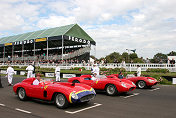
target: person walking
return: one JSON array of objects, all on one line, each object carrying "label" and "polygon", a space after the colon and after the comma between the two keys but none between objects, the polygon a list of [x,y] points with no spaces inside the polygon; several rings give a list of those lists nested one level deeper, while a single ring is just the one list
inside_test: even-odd
[{"label": "person walking", "polygon": [[13,85],[12,84],[13,76],[14,73],[15,75],[15,72],[13,68],[12,68],[10,64],[8,68],[7,67],[7,72],[6,72],[8,80],[9,86]]},{"label": "person walking", "polygon": [[33,74],[34,68],[31,64],[25,69],[28,71],[27,76],[27,78],[29,78],[33,77]]},{"label": "person walking", "polygon": [[141,68],[138,64],[137,66],[137,76],[140,77],[141,75]]},{"label": "person walking", "polygon": [[59,68],[58,64],[56,64],[55,74],[56,78],[57,79],[55,80],[60,82],[60,66]]}]

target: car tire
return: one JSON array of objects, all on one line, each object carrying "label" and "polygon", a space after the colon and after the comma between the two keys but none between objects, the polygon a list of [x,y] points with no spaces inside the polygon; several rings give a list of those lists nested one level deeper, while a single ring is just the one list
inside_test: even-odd
[{"label": "car tire", "polygon": [[109,84],[105,86],[107,87],[105,88],[107,95],[112,96],[116,95],[118,92],[116,86],[113,84]]},{"label": "car tire", "polygon": [[18,97],[21,101],[25,101],[27,98],[26,92],[24,88],[19,88],[17,92],[18,96]]},{"label": "car tire", "polygon": [[73,80],[72,83],[79,83],[81,82],[77,80]]},{"label": "car tire", "polygon": [[64,94],[59,93],[55,95],[55,97],[54,101],[56,105],[59,109],[64,109],[68,107],[69,103],[67,99]]},{"label": "car tire", "polygon": [[142,89],[146,88],[146,82],[142,80],[141,80],[137,82],[137,87],[141,89]]}]

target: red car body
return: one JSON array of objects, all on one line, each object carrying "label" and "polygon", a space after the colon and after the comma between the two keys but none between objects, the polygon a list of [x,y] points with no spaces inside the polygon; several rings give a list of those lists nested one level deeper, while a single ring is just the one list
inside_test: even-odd
[{"label": "red car body", "polygon": [[118,93],[122,93],[132,91],[137,87],[130,81],[126,80],[122,80],[111,78],[106,78],[108,77],[104,78],[105,77],[101,78],[101,77],[96,80],[91,80],[91,75],[83,75],[79,77],[73,77],[68,79],[68,82],[73,82],[71,83],[77,82],[81,83],[86,84],[94,88],[95,89],[100,90],[104,90],[106,91],[107,86],[110,85],[114,85]]},{"label": "red car body", "polygon": [[[28,78],[19,83],[18,83],[13,86],[13,90],[17,95],[19,89],[22,88],[24,89],[27,97],[35,98],[49,101],[53,101],[56,94],[61,94],[65,96],[67,101],[70,103],[85,102],[89,101],[94,98],[96,94],[93,88],[89,86],[82,84],[77,83],[75,84],[70,83],[66,82],[54,82],[48,81],[42,82],[38,85],[34,85],[32,84],[35,79],[36,78]],[[74,93],[74,95],[77,95],[78,99],[76,99],[72,98],[72,94]]]},{"label": "red car body", "polygon": [[[124,78],[119,80],[129,80],[136,84],[137,87],[140,88],[141,88],[139,84],[139,82],[145,82],[142,84],[145,84],[141,87],[143,88],[147,88],[146,87],[150,88],[158,83],[158,82],[155,78],[149,77],[132,77],[128,78]],[[118,77],[116,78],[120,79],[118,78],[119,74],[111,74],[109,77],[111,76],[113,79],[113,76]]]}]

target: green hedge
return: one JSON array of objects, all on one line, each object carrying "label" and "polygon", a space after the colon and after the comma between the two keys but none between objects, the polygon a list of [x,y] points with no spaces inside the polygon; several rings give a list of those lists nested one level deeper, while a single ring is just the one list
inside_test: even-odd
[{"label": "green hedge", "polygon": [[78,70],[82,69],[83,70],[87,70],[83,67],[74,67],[76,68],[71,68],[71,70]]},{"label": "green hedge", "polygon": [[162,69],[156,68],[158,69],[147,69],[146,72],[150,72],[161,73],[168,73],[170,71],[167,69]]}]

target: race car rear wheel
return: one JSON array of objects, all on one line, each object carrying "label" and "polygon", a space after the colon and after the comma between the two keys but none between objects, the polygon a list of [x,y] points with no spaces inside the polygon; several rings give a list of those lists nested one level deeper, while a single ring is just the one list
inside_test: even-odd
[{"label": "race car rear wheel", "polygon": [[17,92],[18,94],[19,99],[23,101],[27,99],[27,96],[24,88],[19,88]]},{"label": "race car rear wheel", "polygon": [[112,84],[108,84],[106,87],[106,91],[107,95],[113,96],[117,94],[118,92],[116,86]]},{"label": "race car rear wheel", "polygon": [[72,83],[81,83],[77,80],[73,80]]},{"label": "race car rear wheel", "polygon": [[141,80],[137,82],[137,87],[141,89],[146,88],[146,82],[142,80]]},{"label": "race car rear wheel", "polygon": [[58,108],[62,109],[67,108],[69,103],[68,102],[67,98],[65,97],[66,96],[60,93],[58,93],[57,95],[56,93],[55,99],[55,103]]}]

